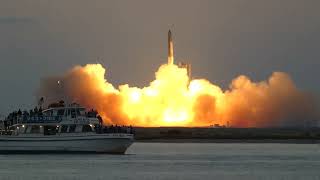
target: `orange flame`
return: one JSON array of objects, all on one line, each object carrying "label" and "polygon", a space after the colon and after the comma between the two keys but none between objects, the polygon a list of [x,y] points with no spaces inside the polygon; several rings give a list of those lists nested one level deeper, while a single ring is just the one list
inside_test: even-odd
[{"label": "orange flame", "polygon": [[[59,77],[61,86],[64,96],[89,108],[96,108],[103,118],[106,124],[115,124],[141,126],[208,126],[213,124],[228,125],[240,127],[278,126],[293,120],[296,122],[306,118],[312,118],[314,115],[314,108],[308,96],[304,93],[298,90],[287,73],[277,72],[273,73],[269,80],[255,83],[245,76],[240,76],[232,81],[230,86],[230,90],[224,91],[219,87],[204,79],[189,80],[186,69],[177,66],[173,64],[163,64],[156,73],[155,80],[151,82],[149,86],[141,88],[135,87],[131,87],[127,84],[114,88],[105,78],[105,69],[99,64],[90,64],[83,67],[79,66],[74,68],[62,77]],[[51,96],[58,91],[47,87],[43,84],[40,91],[46,97]]]}]

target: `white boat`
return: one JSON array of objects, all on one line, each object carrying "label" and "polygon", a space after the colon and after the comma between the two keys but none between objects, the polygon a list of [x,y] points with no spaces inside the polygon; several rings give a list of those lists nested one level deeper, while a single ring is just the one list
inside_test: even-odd
[{"label": "white boat", "polygon": [[128,147],[133,143],[134,138],[131,127],[125,127],[111,126],[107,127],[101,126],[101,120],[94,111],[90,112],[86,112],[84,107],[74,104],[67,107],[51,107],[35,115],[19,114],[5,125],[6,129],[0,137],[0,153],[103,153],[124,154]]}]

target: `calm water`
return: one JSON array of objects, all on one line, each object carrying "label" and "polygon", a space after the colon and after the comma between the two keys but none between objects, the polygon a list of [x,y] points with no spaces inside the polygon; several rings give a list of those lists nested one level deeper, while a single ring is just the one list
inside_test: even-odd
[{"label": "calm water", "polygon": [[223,144],[207,143],[183,143],[179,144],[171,143],[136,143],[127,151],[127,155],[0,155],[0,179],[21,179],[25,180],[38,179],[81,179],[85,180],[94,179],[135,179],[139,180],[148,179],[216,179],[220,180],[239,179],[247,180],[256,179],[282,179],[289,180],[300,179],[307,180],[312,179],[316,180],[320,179],[320,145],[312,144],[246,144],[230,143]]}]

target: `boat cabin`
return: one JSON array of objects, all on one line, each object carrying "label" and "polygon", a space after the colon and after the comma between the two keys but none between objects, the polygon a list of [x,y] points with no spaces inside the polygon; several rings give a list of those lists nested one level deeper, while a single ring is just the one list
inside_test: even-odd
[{"label": "boat cabin", "polygon": [[86,109],[82,107],[60,107],[56,108],[51,108],[47,109],[42,112],[44,116],[55,116],[66,117],[75,118],[78,116],[86,117],[90,117],[94,118],[98,115],[97,114],[96,112],[92,110],[88,112],[86,112]]}]

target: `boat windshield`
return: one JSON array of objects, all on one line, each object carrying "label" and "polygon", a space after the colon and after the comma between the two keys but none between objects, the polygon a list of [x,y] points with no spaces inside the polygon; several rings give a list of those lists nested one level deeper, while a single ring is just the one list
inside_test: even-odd
[{"label": "boat windshield", "polygon": [[59,109],[57,112],[58,117],[59,116],[63,116],[65,111],[64,109]]}]

